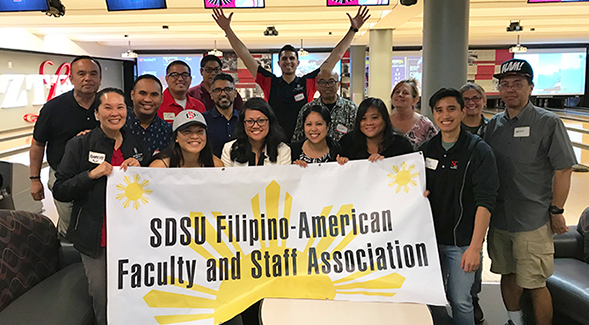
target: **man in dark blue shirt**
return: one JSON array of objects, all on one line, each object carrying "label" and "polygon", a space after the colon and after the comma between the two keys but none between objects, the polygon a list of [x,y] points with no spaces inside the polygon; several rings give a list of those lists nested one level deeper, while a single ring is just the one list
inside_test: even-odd
[{"label": "man in dark blue shirt", "polygon": [[159,79],[153,75],[145,74],[137,78],[131,92],[131,98],[133,102],[133,109],[129,108],[127,114],[126,126],[129,131],[141,140],[142,144],[150,156],[165,149],[171,141],[172,129],[171,125],[159,117],[157,113],[163,99],[162,92],[163,87]]},{"label": "man in dark blue shirt", "polygon": [[211,96],[215,104],[214,108],[203,113],[207,123],[207,131],[208,141],[211,145],[215,156],[220,157],[223,149],[223,145],[230,140],[233,136],[239,115],[238,111],[234,109],[234,103],[236,96],[234,80],[232,76],[224,73],[220,73],[214,77],[211,86]]}]

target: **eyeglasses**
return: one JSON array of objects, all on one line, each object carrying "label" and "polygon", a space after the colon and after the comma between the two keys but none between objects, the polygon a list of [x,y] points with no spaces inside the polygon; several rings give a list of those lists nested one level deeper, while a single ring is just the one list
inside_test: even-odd
[{"label": "eyeglasses", "polygon": [[191,77],[191,74],[187,72],[182,73],[172,72],[173,73],[169,73],[167,76],[173,79],[177,79],[181,76],[183,79],[187,79]]},{"label": "eyeglasses", "polygon": [[205,67],[202,69],[207,73],[209,74],[214,72],[216,74],[220,72],[221,72],[221,68],[219,67],[215,68]]},{"label": "eyeglasses", "polygon": [[475,103],[480,101],[483,98],[479,96],[474,96],[472,97],[463,97],[463,99],[465,103],[470,101],[475,102]]},{"label": "eyeglasses", "polygon": [[332,79],[331,79],[327,81],[323,80],[321,80],[317,81],[317,84],[321,86],[326,86],[324,85],[333,86],[338,82],[336,80]]},{"label": "eyeglasses", "polygon": [[506,90],[510,88],[511,88],[515,90],[519,90],[523,89],[525,85],[524,82],[518,81],[515,82],[511,84],[508,82],[500,82],[498,86],[499,90]]},{"label": "eyeglasses", "polygon": [[211,89],[211,92],[217,94],[217,93],[221,93],[223,90],[225,93],[229,93],[235,90],[235,88],[229,87],[225,87],[223,88],[215,88]]},{"label": "eyeglasses", "polygon": [[247,120],[244,120],[244,125],[248,127],[253,127],[256,123],[261,127],[266,126],[269,120],[268,118],[262,118],[255,120],[251,119]]}]

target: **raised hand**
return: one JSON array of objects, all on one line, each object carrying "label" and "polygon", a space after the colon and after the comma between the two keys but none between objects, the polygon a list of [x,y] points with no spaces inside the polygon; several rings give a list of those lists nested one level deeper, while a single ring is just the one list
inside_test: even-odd
[{"label": "raised hand", "polygon": [[[365,22],[370,18],[369,11],[368,7],[364,6],[360,6],[355,17],[351,17],[350,13],[346,13],[349,19],[350,19],[350,23],[353,28],[360,29]],[[229,20],[231,17],[230,15]]]},{"label": "raised hand", "polygon": [[229,14],[228,18],[224,13],[222,9],[218,8],[214,8],[212,16],[215,21],[222,30],[226,31],[230,29],[230,25],[233,14],[233,12]]}]

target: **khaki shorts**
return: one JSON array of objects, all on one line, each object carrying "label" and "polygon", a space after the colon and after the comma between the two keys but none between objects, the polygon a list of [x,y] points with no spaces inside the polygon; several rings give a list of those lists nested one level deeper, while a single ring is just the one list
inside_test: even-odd
[{"label": "khaki shorts", "polygon": [[547,278],[552,275],[554,266],[553,253],[554,255],[553,235],[549,222],[536,230],[524,232],[512,233],[492,227],[490,227],[488,238],[488,245],[489,255],[492,261],[491,268],[491,272],[504,275],[516,273],[516,281],[519,286],[526,289],[532,289],[545,287]]}]

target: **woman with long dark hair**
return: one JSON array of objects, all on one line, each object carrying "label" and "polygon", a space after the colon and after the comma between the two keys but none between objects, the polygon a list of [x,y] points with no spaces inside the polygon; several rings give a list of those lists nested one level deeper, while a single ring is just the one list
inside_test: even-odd
[{"label": "woman with long dark hair", "polygon": [[238,121],[235,130],[236,139],[225,144],[222,153],[221,159],[226,167],[241,166],[284,165],[291,164],[291,152],[289,147],[283,142],[284,136],[284,132],[278,123],[276,116],[267,102],[260,98],[250,98],[244,105],[243,109],[240,113]]},{"label": "woman with long dark hair", "polygon": [[172,128],[173,130],[172,140],[170,144],[164,151],[157,154],[153,157],[150,167],[161,167],[165,168],[172,167],[222,167],[224,166],[221,160],[213,155],[211,147],[207,139],[207,135],[206,130],[207,126],[206,121],[202,114],[194,110],[184,110],[175,117]]},{"label": "woman with long dark hair", "polygon": [[354,131],[345,135],[340,141],[342,148],[341,156],[349,158],[350,160],[367,159],[373,162],[377,160],[413,152],[413,147],[410,141],[402,135],[395,133],[387,112],[386,106],[381,99],[369,97],[362,101],[358,109],[357,117],[354,126]]},{"label": "woman with long dark hair", "polygon": [[302,113],[303,128],[306,139],[302,141],[291,143],[291,156],[294,164],[305,167],[310,163],[321,163],[325,162],[336,161],[341,150],[341,146],[330,137],[328,135],[331,122],[331,117],[328,109],[320,105],[312,105]]}]

